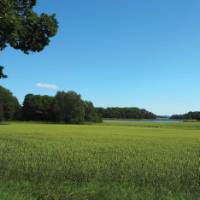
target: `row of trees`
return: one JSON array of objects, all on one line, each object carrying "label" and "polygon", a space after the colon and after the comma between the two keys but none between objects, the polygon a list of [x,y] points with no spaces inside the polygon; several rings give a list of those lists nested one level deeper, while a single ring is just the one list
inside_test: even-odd
[{"label": "row of trees", "polygon": [[96,108],[98,114],[102,116],[103,118],[107,118],[124,119],[156,119],[157,117],[156,115],[144,109],[134,108],[128,108],[126,107],[122,108],[116,107],[113,107],[109,108]]},{"label": "row of trees", "polygon": [[200,118],[200,112],[196,111],[197,112],[189,112],[185,114],[181,115],[174,115],[170,118],[172,119],[183,120],[198,120],[199,122]]},{"label": "row of trees", "polygon": [[21,110],[21,118],[22,120],[31,121],[45,121],[68,123],[76,124],[81,123],[85,121],[90,122],[101,122],[101,118],[97,113],[94,107],[92,102],[82,100],[80,95],[72,91],[68,91],[70,92],[59,92],[53,97],[45,95],[46,96],[36,95],[30,94],[26,95]]},{"label": "row of trees", "polygon": [[26,95],[22,106],[21,107],[16,97],[14,97],[10,91],[0,86],[0,121],[6,120],[7,121],[12,120],[35,121],[42,121],[70,123],[81,123],[85,121],[92,122],[101,122],[101,117],[97,113],[95,108],[92,102],[82,100],[80,95],[72,91],[66,92],[58,92],[54,97],[45,95],[43,96],[30,94]]},{"label": "row of trees", "polygon": [[12,120],[16,118],[17,118],[18,110],[19,112],[20,107],[19,103],[16,97],[14,97],[10,91],[0,86],[0,121],[7,120]]},{"label": "row of trees", "polygon": [[101,122],[103,118],[128,119],[155,119],[156,115],[143,109],[135,108],[120,108],[116,107],[112,108],[95,108],[92,102],[82,100],[81,96],[75,92],[71,91],[67,92],[59,92],[54,96],[27,94],[24,99],[22,106],[19,103],[16,97],[14,97],[10,91],[0,86],[0,121],[7,120],[12,120],[35,121],[41,121],[63,123],[71,123],[76,124],[81,123],[85,121],[90,122]]}]

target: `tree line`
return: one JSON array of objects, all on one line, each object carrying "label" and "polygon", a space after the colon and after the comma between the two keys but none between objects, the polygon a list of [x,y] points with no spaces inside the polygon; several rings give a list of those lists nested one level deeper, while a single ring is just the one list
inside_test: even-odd
[{"label": "tree line", "polygon": [[18,110],[19,112],[20,107],[19,103],[16,97],[14,97],[12,93],[8,90],[0,86],[0,121],[4,121],[5,120],[7,121],[12,120],[17,118]]},{"label": "tree line", "polygon": [[82,100],[80,95],[75,92],[71,91],[67,92],[57,92],[57,94],[53,97],[45,95],[46,96],[36,95],[30,94],[26,95],[21,109],[21,115],[22,113],[21,119],[31,121],[47,121],[67,123],[77,124],[81,123],[85,121],[92,122],[101,122],[101,117],[98,115],[92,102]]},{"label": "tree line", "polygon": [[20,120],[23,121],[40,121],[49,122],[64,123],[79,124],[85,122],[102,122],[102,118],[127,119],[155,119],[156,115],[143,109],[135,108],[120,108],[116,107],[110,108],[100,108],[102,107],[95,108],[92,102],[83,100],[80,95],[73,91],[66,92],[62,91],[57,92],[55,96],[27,94],[21,106],[16,97],[8,90],[0,86],[0,121]]},{"label": "tree line", "polygon": [[180,115],[173,115],[172,114],[171,119],[182,120],[196,120],[200,121],[200,112],[196,111],[194,112],[190,112]]},{"label": "tree line", "polygon": [[98,114],[103,118],[126,119],[156,119],[157,117],[156,115],[144,109],[134,108],[136,107],[131,108],[123,107],[111,107],[109,108],[96,108]]},{"label": "tree line", "polygon": [[77,124],[85,122],[85,121],[90,122],[102,122],[101,116],[97,113],[95,108],[92,102],[82,100],[80,95],[75,92],[71,91],[67,92],[59,92],[54,96],[40,95],[28,94],[25,97],[22,105],[20,105],[16,97],[8,90],[0,86],[0,121],[20,120],[25,121],[40,121],[49,122],[66,123]]}]

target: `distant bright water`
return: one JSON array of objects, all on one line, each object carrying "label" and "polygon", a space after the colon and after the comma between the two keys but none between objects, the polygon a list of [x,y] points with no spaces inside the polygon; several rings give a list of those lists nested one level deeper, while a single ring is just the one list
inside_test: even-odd
[{"label": "distant bright water", "polygon": [[143,122],[154,123],[178,123],[182,122],[181,120],[177,120],[163,119],[148,120],[144,120],[130,119],[104,119],[105,122],[141,122],[145,123]]}]

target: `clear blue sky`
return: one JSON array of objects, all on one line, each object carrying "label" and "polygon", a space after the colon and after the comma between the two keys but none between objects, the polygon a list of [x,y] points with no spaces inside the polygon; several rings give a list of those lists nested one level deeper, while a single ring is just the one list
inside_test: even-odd
[{"label": "clear blue sky", "polygon": [[[60,90],[74,90],[81,94],[84,99],[92,100],[96,106],[135,106],[147,109],[157,114],[166,114],[183,113],[192,110],[200,110],[200,0],[150,0],[62,0],[56,1],[42,0],[38,0],[37,11],[40,12],[44,11],[57,14],[60,28],[57,36],[53,38],[50,45],[44,51],[39,54],[35,54],[25,55],[21,52],[8,48],[0,54],[0,64],[7,66],[5,71],[10,77],[6,80],[1,80],[1,85],[10,89],[19,99],[21,103],[25,94],[29,93],[55,95],[56,91],[42,88],[43,84],[54,84],[58,86]],[[35,85],[40,82],[41,88]]]}]

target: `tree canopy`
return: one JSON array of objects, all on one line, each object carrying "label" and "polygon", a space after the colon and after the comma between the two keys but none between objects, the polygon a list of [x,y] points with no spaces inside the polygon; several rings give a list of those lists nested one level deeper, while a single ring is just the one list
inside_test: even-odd
[{"label": "tree canopy", "polygon": [[27,94],[24,99],[21,111],[21,119],[27,121],[43,121],[47,122],[68,123],[77,124],[85,121],[90,122],[101,122],[101,117],[97,113],[92,103],[87,101],[82,100],[80,95],[73,91],[65,92],[60,90],[54,97],[45,95],[44,96],[31,94]]},{"label": "tree canopy", "polygon": [[171,119],[182,120],[196,120],[200,121],[200,112],[198,111],[194,111],[196,112],[190,112],[180,115],[173,115],[172,114]]},{"label": "tree canopy", "polygon": [[3,71],[4,67],[2,66],[0,66],[0,79],[5,78],[7,78],[7,74],[6,76]]},{"label": "tree canopy", "polygon": [[96,108],[91,101],[86,101],[81,98],[81,95],[73,91],[60,91],[54,96],[27,94],[24,99],[22,106],[20,106],[18,102],[16,97],[14,97],[10,91],[0,86],[0,120],[15,120],[34,121],[55,122],[60,123],[79,124],[85,122],[102,122],[102,118],[128,119],[155,119],[156,115],[146,110],[137,108],[130,108],[126,107],[122,108],[117,107],[103,108]]},{"label": "tree canopy", "polygon": [[102,120],[101,116],[98,114],[92,102],[90,101],[85,101],[82,103],[84,103],[85,119],[85,121],[90,122],[101,122]]},{"label": "tree canopy", "polygon": [[15,119],[20,107],[20,106],[16,97],[14,97],[10,91],[0,86],[0,121],[7,120],[11,120]]},{"label": "tree canopy", "polygon": [[23,120],[40,121],[54,121],[54,116],[52,108],[53,106],[54,101],[54,97],[52,97],[45,95],[43,96],[39,95],[27,94],[25,97],[23,104],[22,111],[22,118]]},{"label": "tree canopy", "polygon": [[68,91],[70,92],[58,92],[55,97],[54,105],[54,109],[55,117],[56,121],[60,122],[71,123],[80,123],[84,121],[84,107],[83,102],[80,95],[72,91]]},{"label": "tree canopy", "polygon": [[33,8],[36,4],[36,0],[0,0],[0,50],[2,50],[8,45],[14,48],[22,51],[25,53],[34,52],[38,52],[44,49],[45,46],[49,44],[50,38],[54,36],[57,32],[58,24],[55,15],[49,15],[45,13],[38,14],[34,12]]},{"label": "tree canopy", "polygon": [[154,119],[158,117],[154,114],[144,109],[135,108],[131,108],[125,107],[124,108],[120,107],[109,107],[107,108],[96,108],[97,112],[104,118],[124,119]]}]

